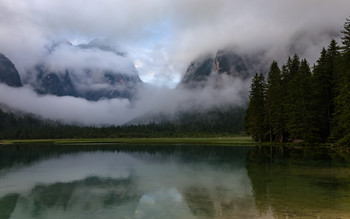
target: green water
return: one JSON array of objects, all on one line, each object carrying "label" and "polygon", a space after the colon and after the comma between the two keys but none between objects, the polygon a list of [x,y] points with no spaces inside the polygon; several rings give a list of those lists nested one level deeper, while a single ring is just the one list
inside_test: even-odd
[{"label": "green water", "polygon": [[78,146],[29,145],[0,146],[0,218],[30,218],[75,218],[157,218],[161,219],[174,218],[334,218],[350,218],[350,168],[347,157],[324,150],[309,149],[305,150],[274,147],[259,147],[163,146],[82,145]]}]

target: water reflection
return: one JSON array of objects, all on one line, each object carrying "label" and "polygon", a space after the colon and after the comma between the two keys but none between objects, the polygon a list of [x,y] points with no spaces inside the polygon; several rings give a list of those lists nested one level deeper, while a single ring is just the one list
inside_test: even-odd
[{"label": "water reflection", "polygon": [[333,163],[335,155],[309,152],[275,147],[271,148],[188,146],[124,146],[118,145],[92,146],[61,146],[44,145],[40,146],[0,146],[0,218],[157,218],[318,218],[347,218],[350,214],[350,169],[339,162]]},{"label": "water reflection", "polygon": [[253,214],[257,213],[251,193],[250,181],[245,168],[245,155],[249,149],[244,147],[231,148],[227,147],[169,146],[153,146],[139,147],[107,146],[96,148],[91,146],[79,148],[66,148],[60,149],[50,146],[46,148],[42,146],[28,147],[19,146],[2,148],[1,157],[11,157],[12,159],[1,160],[0,195],[2,206],[6,206],[7,212],[2,218],[84,218],[88,216],[92,218],[230,218],[234,215],[240,215],[241,204],[245,205],[245,209]]},{"label": "water reflection", "polygon": [[344,162],[344,157],[340,158],[338,154],[324,150],[315,151],[315,149],[311,148],[305,150],[292,148],[287,149],[280,147],[263,147],[259,148],[255,148],[248,153],[247,158],[247,165],[248,175],[251,181],[256,206],[261,216],[272,211],[274,218],[350,218],[350,167]]}]

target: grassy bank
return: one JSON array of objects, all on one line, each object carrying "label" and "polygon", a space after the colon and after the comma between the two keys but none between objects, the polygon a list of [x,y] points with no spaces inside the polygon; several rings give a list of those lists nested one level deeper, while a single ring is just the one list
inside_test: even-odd
[{"label": "grassy bank", "polygon": [[215,137],[209,138],[103,138],[81,139],[41,139],[19,140],[0,140],[0,144],[61,144],[82,144],[103,143],[126,144],[191,144],[214,145],[257,145],[250,137],[246,136],[237,136],[235,137],[219,137],[213,138]]}]

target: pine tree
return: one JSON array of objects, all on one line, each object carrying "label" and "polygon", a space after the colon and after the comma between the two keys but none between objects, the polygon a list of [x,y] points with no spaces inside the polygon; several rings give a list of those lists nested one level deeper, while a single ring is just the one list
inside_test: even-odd
[{"label": "pine tree", "polygon": [[340,32],[344,35],[341,37],[343,46],[342,48],[342,52],[344,53],[348,53],[349,55],[350,51],[350,18],[347,18],[345,23],[344,26],[344,30]]},{"label": "pine tree", "polygon": [[289,137],[289,132],[287,131],[286,124],[288,120],[288,114],[289,104],[290,102],[288,98],[289,98],[289,88],[291,79],[290,70],[288,66],[290,66],[291,61],[292,62],[290,57],[289,57],[287,62],[288,63],[282,66],[281,77],[281,87],[282,107],[283,111],[282,116],[282,120],[284,123],[284,131],[283,135],[284,141],[288,139]]},{"label": "pine tree", "polygon": [[[296,79],[297,73],[299,70],[300,64],[299,57],[295,54],[292,60],[289,56],[287,63],[286,64],[282,69],[282,84],[285,91],[286,91],[283,97],[284,118],[285,118],[286,123],[286,127],[288,134],[288,136],[292,133],[291,130],[293,128],[294,124],[293,120],[296,118],[298,112],[295,111],[296,109],[298,99],[297,98],[298,87],[296,87],[297,83],[294,82],[298,79]],[[294,136],[290,136],[294,138],[296,137]]]},{"label": "pine tree", "polygon": [[330,94],[331,103],[330,110],[331,117],[330,118],[333,116],[334,112],[334,101],[335,97],[339,95],[339,90],[338,90],[340,82],[340,65],[339,67],[340,59],[340,51],[339,53],[340,48],[335,40],[333,39],[330,43],[329,48],[328,46],[327,53],[326,62],[327,70],[329,73],[331,78],[331,82],[330,87],[331,87]]},{"label": "pine tree", "polygon": [[319,131],[319,137],[324,141],[329,137],[330,133],[330,122],[333,116],[334,112],[334,106],[335,90],[334,86],[336,85],[335,76],[335,63],[338,56],[337,48],[337,44],[335,40],[332,40],[327,50],[324,48],[322,49],[321,56],[317,61],[317,63],[313,70],[313,90],[315,94],[315,104],[314,108],[315,114],[315,124]]},{"label": "pine tree", "polygon": [[264,116],[264,108],[265,100],[264,102],[265,84],[265,80],[263,75],[262,74],[258,74],[256,73],[252,81],[250,93],[249,97],[250,99],[246,113],[245,120],[245,126],[247,133],[251,135],[256,141],[261,142],[263,141],[264,133],[265,135]]},{"label": "pine tree", "polygon": [[284,125],[283,110],[283,101],[281,81],[281,72],[276,61],[273,61],[270,67],[270,70],[268,74],[267,83],[266,97],[265,112],[266,112],[265,116],[265,120],[269,129],[270,141],[278,141],[283,142]]},{"label": "pine tree", "polygon": [[298,73],[300,66],[301,63],[300,60],[299,56],[296,53],[293,57],[293,59],[287,62],[287,65],[289,69],[289,75],[290,73],[291,77],[293,77]]},{"label": "pine tree", "polygon": [[300,66],[297,73],[294,74],[290,82],[291,86],[289,87],[287,119],[288,118],[286,126],[291,138],[299,138],[307,141],[311,141],[315,137],[313,133],[315,132],[313,122],[314,118],[313,117],[314,113],[312,112],[313,100],[313,96],[311,90],[311,71],[308,62],[304,59],[300,62]]},{"label": "pine tree", "polygon": [[343,138],[339,142],[340,145],[350,146],[350,19],[346,19],[342,33],[343,34],[342,38],[341,56],[339,60],[339,73],[338,77],[340,78],[338,86],[339,86],[339,95],[335,99],[335,110],[333,122],[334,126],[333,125],[332,135],[336,138]]}]

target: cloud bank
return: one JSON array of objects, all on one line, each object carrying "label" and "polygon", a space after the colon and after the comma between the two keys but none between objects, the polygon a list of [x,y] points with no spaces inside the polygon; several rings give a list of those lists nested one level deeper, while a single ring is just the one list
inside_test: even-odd
[{"label": "cloud bank", "polygon": [[[135,102],[121,99],[102,100],[94,102],[72,97],[38,96],[29,87],[15,89],[0,85],[0,102],[14,108],[42,115],[46,118],[79,123],[99,125],[104,124],[122,124],[133,118],[148,112],[172,112],[182,108],[188,108],[200,106],[209,107],[222,105],[228,102],[235,104],[243,104],[242,93],[247,94],[249,83],[236,80],[227,80],[231,84],[220,90],[210,86],[205,90],[188,92],[180,89],[176,90],[172,89],[181,78],[190,62],[201,54],[214,53],[219,49],[232,46],[238,54],[253,55],[257,53],[262,54],[263,63],[268,63],[274,59],[282,64],[288,56],[297,53],[312,63],[318,58],[322,47],[326,47],[332,38],[339,40],[339,34],[345,20],[349,16],[350,0],[288,0],[284,1],[276,0],[147,0],[136,1],[106,0],[95,1],[91,0],[53,0],[49,1],[41,0],[1,0],[0,5],[0,51],[13,61],[19,71],[22,78],[27,78],[28,69],[44,61],[55,69],[69,66],[78,72],[74,79],[82,85],[91,86],[99,80],[88,81],[80,72],[83,67],[102,69],[116,69],[123,72],[138,72],[142,80],[151,83],[157,87],[144,86]],[[87,51],[78,50],[73,47],[63,46],[56,48],[54,53],[48,52],[53,43],[68,40],[75,45],[88,42],[97,38],[106,38],[122,46],[127,52],[121,57],[111,51],[91,49]],[[96,71],[97,79],[100,74]]]},{"label": "cloud bank", "polygon": [[223,75],[221,87],[219,90],[213,80],[206,88],[191,91],[183,89],[170,89],[165,87],[161,88],[152,86],[146,86],[141,89],[136,99],[132,101],[125,99],[105,99],[97,101],[91,101],[81,98],[66,96],[61,97],[50,95],[39,95],[33,91],[31,87],[13,88],[0,83],[0,103],[12,109],[39,115],[44,118],[70,124],[102,126],[111,125],[122,125],[127,123],[136,118],[141,118],[147,115],[151,115],[164,114],[170,117],[175,115],[178,111],[203,110],[212,109],[213,107],[220,108],[228,105],[233,106],[243,106],[246,102],[246,94],[249,88],[249,83],[236,79]]},{"label": "cloud bank", "polygon": [[102,0],[97,2],[92,0],[77,0],[73,2],[65,0],[34,0],[29,2],[24,0],[3,0],[0,4],[0,51],[6,54],[19,68],[22,74],[25,67],[39,61],[45,56],[45,47],[54,39],[67,39],[74,42],[84,42],[101,37],[110,38],[120,43],[133,53],[131,55],[138,64],[141,77],[153,82],[167,85],[176,83],[183,73],[188,63],[200,54],[209,51],[215,51],[229,45],[238,45],[242,52],[255,52],[259,50],[268,50],[266,54],[271,58],[280,59],[293,52],[298,52],[313,62],[322,47],[327,45],[331,37],[337,38],[345,19],[349,14],[350,2],[346,0],[337,0],[333,1],[325,0],[289,0],[285,1],[273,0],[262,0],[258,1],[246,0],[144,0],[140,1]]},{"label": "cloud bank", "polygon": [[106,74],[111,75],[111,77],[124,75],[130,78],[138,79],[138,73],[133,62],[130,58],[126,57],[122,49],[113,47],[113,43],[107,40],[95,40],[88,44],[83,44],[74,46],[68,42],[57,42],[47,48],[46,54],[35,67],[28,67],[26,68],[22,78],[25,83],[29,83],[36,87],[41,87],[38,85],[37,78],[38,74],[42,74],[41,69],[44,69],[46,74],[52,72],[60,74],[62,77],[68,72],[75,88],[81,93],[88,91],[102,89],[115,90],[119,85],[121,90],[126,89],[127,85],[112,83]]}]

